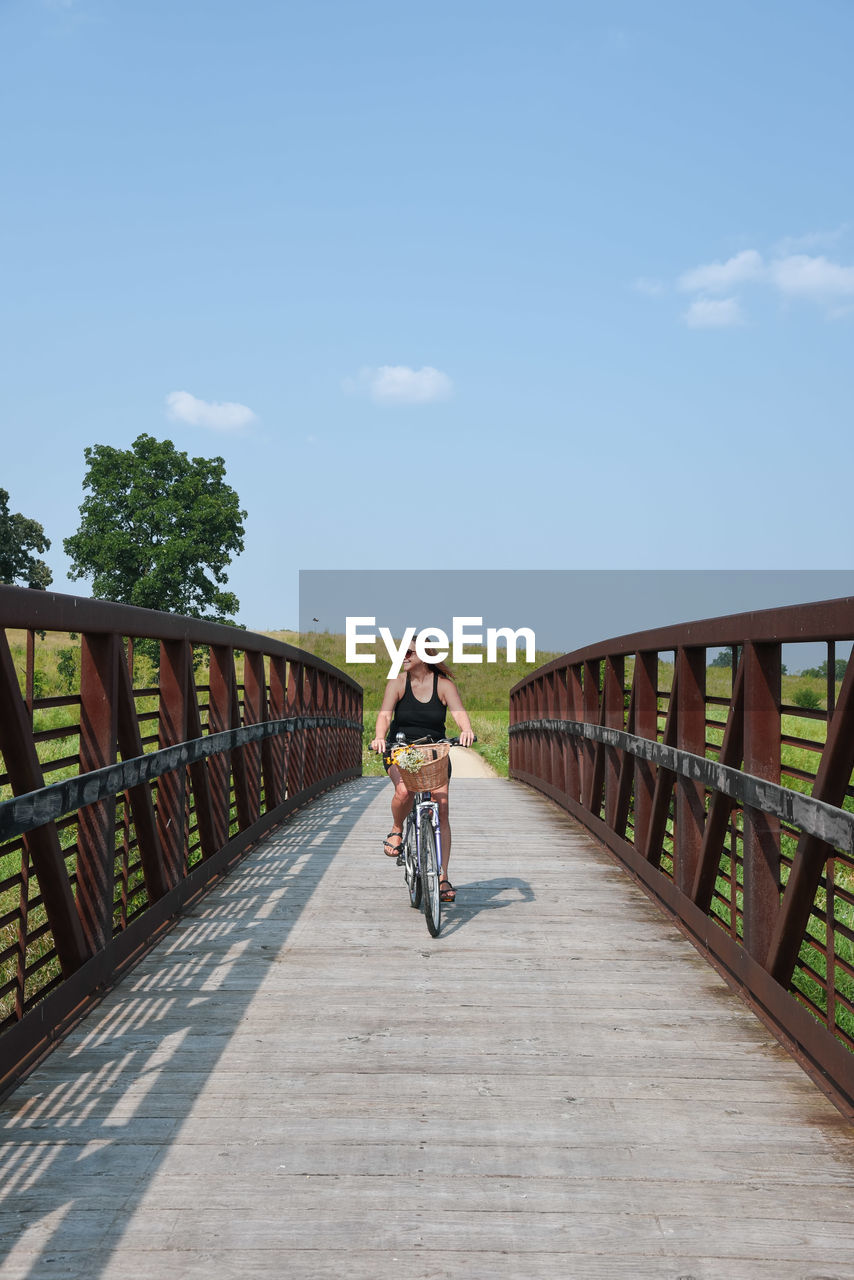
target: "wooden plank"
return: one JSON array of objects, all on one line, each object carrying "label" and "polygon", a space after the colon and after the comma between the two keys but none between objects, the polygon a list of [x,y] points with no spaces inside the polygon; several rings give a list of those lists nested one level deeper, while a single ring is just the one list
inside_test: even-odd
[{"label": "wooden plank", "polygon": [[605,853],[561,811],[529,790],[501,780],[454,779],[451,794],[457,902],[435,942],[408,901],[400,870],[379,852],[388,817],[389,788],[383,779],[352,782],[299,813],[203,900],[2,1106],[6,1148],[0,1218],[3,1275],[134,1277],[419,1277],[712,1277],[761,1280],[818,1274],[852,1276],[854,1145],[850,1128],[745,1007]]}]

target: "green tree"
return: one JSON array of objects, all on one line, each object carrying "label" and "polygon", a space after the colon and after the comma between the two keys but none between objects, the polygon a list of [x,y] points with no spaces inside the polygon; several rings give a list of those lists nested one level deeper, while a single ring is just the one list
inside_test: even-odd
[{"label": "green tree", "polygon": [[731,648],[725,648],[718,652],[708,665],[713,668],[730,668],[732,661],[732,652]]},{"label": "green tree", "polygon": [[221,589],[232,554],[242,552],[246,512],[240,509],[238,495],[226,482],[223,458],[189,458],[168,440],[160,441],[142,433],[128,451],[101,444],[84,449],[87,468],[82,487],[89,491],[80,508],[81,522],[78,531],[63,542],[71,561],[70,578],[91,577],[95,597],[220,621],[229,621],[240,605],[234,594]]},{"label": "green tree", "polygon": [[42,553],[49,549],[50,543],[41,524],[18,513],[9,513],[9,493],[0,487],[0,582],[7,584],[22,583],[33,588],[44,589],[52,582],[52,574],[46,563],[31,553],[36,552]]},{"label": "green tree", "polygon": [[[710,667],[731,669],[733,650],[731,645],[720,650],[712,660],[708,664]],[[736,662],[740,661],[741,653],[741,646],[736,646]]]},{"label": "green tree", "polygon": [[[800,674],[807,677],[824,679],[826,680],[828,673],[828,663],[826,658],[818,667],[804,669]],[[834,665],[835,680],[840,681],[844,679],[848,661],[846,658],[837,658]]]}]

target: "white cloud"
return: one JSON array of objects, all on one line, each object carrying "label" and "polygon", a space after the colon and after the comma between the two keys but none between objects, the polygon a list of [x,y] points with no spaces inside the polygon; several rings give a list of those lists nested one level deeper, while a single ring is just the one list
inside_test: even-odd
[{"label": "white cloud", "polygon": [[[691,327],[722,327],[743,324],[745,319],[739,298],[732,292],[741,285],[763,286],[787,300],[807,300],[826,307],[828,316],[835,320],[852,312],[850,300],[854,300],[854,266],[846,266],[820,255],[814,256],[804,253],[784,253],[778,245],[776,255],[767,260],[756,249],[747,249],[725,261],[698,266],[677,277],[677,288],[698,295],[681,318]],[[725,293],[730,295],[722,299],[714,296]],[[820,239],[817,232],[813,239]]]},{"label": "white cloud", "polygon": [[448,399],[453,391],[452,381],[446,374],[430,366],[425,366],[417,370],[404,366],[382,366],[374,368],[363,368],[356,379],[346,379],[344,383],[345,390],[353,393],[364,392],[375,402],[385,404],[423,404]]},{"label": "white cloud", "polygon": [[852,224],[847,222],[832,230],[826,231],[809,232],[802,235],[785,237],[778,242],[774,249],[775,255],[780,258],[810,250],[825,249],[837,244],[846,236],[850,229]]},{"label": "white cloud", "polygon": [[763,275],[763,261],[761,255],[755,250],[747,249],[722,263],[702,265],[682,274],[676,283],[681,291],[723,293],[742,283],[761,279]]},{"label": "white cloud", "polygon": [[783,295],[822,301],[841,298],[854,297],[854,267],[845,267],[822,256],[815,257],[799,254],[781,258],[769,265],[769,279]]},{"label": "white cloud", "polygon": [[209,402],[196,397],[185,391],[173,391],[166,396],[167,414],[172,420],[223,432],[238,431],[244,428],[256,420],[256,416],[250,408],[242,404],[230,402]]},{"label": "white cloud", "polygon": [[736,326],[744,323],[744,316],[737,298],[731,297],[724,299],[699,298],[693,301],[682,317],[685,323],[691,328],[719,328]]}]

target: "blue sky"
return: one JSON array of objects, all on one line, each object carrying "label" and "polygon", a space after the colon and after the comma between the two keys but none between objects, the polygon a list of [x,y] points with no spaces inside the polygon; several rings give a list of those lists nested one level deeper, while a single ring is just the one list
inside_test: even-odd
[{"label": "blue sky", "polygon": [[259,628],[296,625],[299,569],[460,568],[507,569],[844,569],[850,566],[851,349],[854,332],[854,212],[850,158],[854,9],[847,0],[700,4],[436,1],[429,6],[320,0],[308,4],[209,0],[0,0],[0,235],[2,484],[13,507],[45,524],[55,589],[86,593],[66,579],[62,540],[77,528],[86,444],[128,446],[141,431],[168,437],[193,456],[221,454],[248,514],[246,548],[229,573],[245,624]]}]

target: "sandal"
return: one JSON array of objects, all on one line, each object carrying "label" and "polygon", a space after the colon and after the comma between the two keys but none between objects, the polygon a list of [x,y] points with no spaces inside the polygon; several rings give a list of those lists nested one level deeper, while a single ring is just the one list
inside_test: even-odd
[{"label": "sandal", "polygon": [[446,877],[440,880],[439,888],[440,894],[440,901],[444,903],[454,903],[456,895],[456,889]]},{"label": "sandal", "polygon": [[[398,857],[401,851],[402,843],[402,831],[393,831],[389,832],[383,843],[384,852],[387,857]],[[391,845],[390,841],[395,835],[398,839],[399,843],[396,845]]]}]

